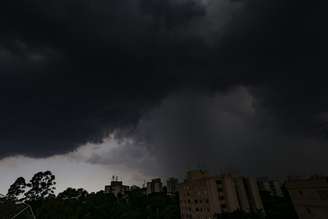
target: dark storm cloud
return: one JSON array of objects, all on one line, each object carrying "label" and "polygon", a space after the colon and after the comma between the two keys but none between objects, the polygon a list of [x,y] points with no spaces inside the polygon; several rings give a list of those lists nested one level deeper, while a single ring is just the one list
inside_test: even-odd
[{"label": "dark storm cloud", "polygon": [[138,136],[142,136],[148,144],[148,150],[155,156],[161,171],[156,171],[168,174],[181,175],[186,169],[199,168],[205,168],[214,172],[227,171],[240,171],[244,174],[271,175],[306,174],[327,172],[324,167],[328,164],[325,155],[328,151],[324,138],[294,135],[281,129],[275,122],[277,118],[260,105],[257,101],[245,87],[237,87],[224,92],[217,93],[210,97],[191,92],[183,92],[165,99],[160,106],[144,117],[137,130]]},{"label": "dark storm cloud", "polygon": [[[317,125],[315,119],[321,113],[327,112],[326,90],[325,82],[326,34],[324,23],[326,16],[320,2],[314,4],[307,1],[285,1],[281,0],[251,1],[225,1],[229,5],[239,4],[241,10],[228,12],[224,23],[209,15],[209,11],[216,12],[215,5],[200,1],[187,0],[93,1],[36,1],[23,2],[16,0],[0,2],[0,22],[1,26],[0,49],[1,90],[0,97],[1,104],[0,115],[0,157],[18,154],[33,156],[47,156],[70,151],[87,142],[99,142],[113,130],[133,128],[144,113],[156,105],[164,98],[176,90],[187,87],[205,93],[226,89],[239,84],[251,86],[261,105],[276,116],[277,123],[282,127],[288,127],[299,135],[308,134]],[[199,35],[198,31],[204,31],[204,35]]]},{"label": "dark storm cloud", "polygon": [[[165,98],[160,105],[156,107],[150,112],[142,116],[141,120],[132,135],[127,135],[134,141],[122,142],[113,149],[104,144],[99,147],[103,150],[92,155],[86,160],[91,163],[111,165],[124,163],[128,167],[143,171],[147,175],[183,176],[186,169],[201,168],[207,169],[214,173],[226,171],[238,172],[248,175],[304,175],[316,173],[326,175],[328,162],[325,155],[328,153],[327,140],[322,137],[315,137],[307,135],[294,134],[283,129],[276,122],[278,116],[271,113],[259,103],[257,99],[250,93],[248,87],[233,87],[224,92],[218,92],[210,96],[191,91],[183,91]],[[106,144],[114,144],[110,141]]]}]

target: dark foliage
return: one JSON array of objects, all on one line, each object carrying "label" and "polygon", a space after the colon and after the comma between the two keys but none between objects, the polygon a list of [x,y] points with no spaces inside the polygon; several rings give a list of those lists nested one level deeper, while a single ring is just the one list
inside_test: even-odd
[{"label": "dark foliage", "polygon": [[[6,200],[7,201],[1,202],[0,200],[0,219],[12,219],[12,217],[27,207],[22,204],[15,204],[14,202]],[[33,219],[31,213],[27,210],[26,210],[20,214],[21,215],[16,218],[18,219]]]},{"label": "dark foliage", "polygon": [[8,188],[7,198],[11,200],[19,200],[21,195],[23,195],[27,186],[25,179],[22,177],[18,177],[15,182],[11,185],[9,189]]},{"label": "dark foliage", "polygon": [[50,172],[52,171],[46,171],[44,172],[39,172],[34,175],[30,181],[31,182],[27,185],[31,188],[30,189],[25,195],[28,200],[36,200],[54,197],[55,184],[55,176]]},{"label": "dark foliage", "polygon": [[66,190],[61,193],[58,194],[57,198],[64,200],[71,199],[80,199],[87,198],[88,194],[88,192],[82,188],[77,189],[73,188],[67,188]]},{"label": "dark foliage", "polygon": [[286,189],[284,187],[283,189],[284,193],[284,197],[279,197],[270,195],[270,194],[265,192],[261,192],[261,195],[264,206],[266,213],[267,219],[298,219],[298,217],[294,209],[292,202]]},{"label": "dark foliage", "polygon": [[[111,219],[145,219],[149,218],[160,219],[176,219],[180,218],[178,201],[177,197],[170,197],[164,194],[156,194],[148,196],[144,195],[141,190],[130,192],[125,197],[117,198],[111,194],[102,192],[92,193],[85,196],[80,196],[80,198],[76,198],[76,193],[82,194],[74,189],[69,189],[58,195],[58,197],[54,199],[32,201],[31,204],[36,213],[37,218],[55,219],[59,218],[64,219],[104,219],[102,218]],[[75,197],[73,198],[67,198],[68,197]],[[64,196],[67,199],[63,199]]]}]

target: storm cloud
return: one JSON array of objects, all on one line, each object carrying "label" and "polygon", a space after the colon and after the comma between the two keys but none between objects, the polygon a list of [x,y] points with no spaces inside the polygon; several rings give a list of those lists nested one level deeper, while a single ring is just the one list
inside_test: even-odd
[{"label": "storm cloud", "polygon": [[[326,121],[322,116],[328,113],[326,64],[327,32],[325,25],[326,15],[323,2],[312,3],[308,1],[258,0],[231,1],[225,0],[165,0],[55,1],[31,1],[5,0],[0,3],[0,102],[0,158],[17,155],[36,157],[46,157],[70,152],[87,143],[101,143],[112,133],[123,133],[120,138],[131,138],[144,143],[127,146],[134,155],[125,159],[129,160],[148,152],[168,167],[183,166],[197,162],[198,155],[210,162],[200,161],[201,165],[214,166],[214,154],[226,154],[222,166],[237,168],[248,162],[250,168],[258,169],[254,158],[269,160],[284,150],[295,153],[303,151],[303,147],[323,148],[326,143],[323,125]],[[236,151],[250,151],[254,151],[252,163]],[[181,163],[171,161],[168,148],[176,152],[177,158],[183,156]],[[108,162],[99,157],[90,161]],[[271,154],[270,150],[277,151],[276,155]],[[255,155],[267,153],[259,158]]]},{"label": "storm cloud", "polygon": [[215,172],[237,172],[250,175],[298,175],[318,173],[326,173],[325,167],[327,163],[326,154],[328,152],[327,141],[324,136],[302,135],[294,130],[288,131],[286,126],[282,128],[277,115],[268,110],[261,103],[250,91],[250,87],[232,87],[224,92],[218,92],[209,96],[190,90],[181,91],[166,98],[150,112],[143,115],[137,126],[132,133],[122,133],[125,140],[117,143],[116,148],[108,147],[116,137],[106,140],[104,144],[100,144],[99,148],[88,154],[83,160],[93,164],[102,164],[109,165],[123,163],[127,166],[143,172],[148,175],[155,175],[160,172],[163,176],[177,175],[181,177],[186,170],[196,168],[203,168]]}]

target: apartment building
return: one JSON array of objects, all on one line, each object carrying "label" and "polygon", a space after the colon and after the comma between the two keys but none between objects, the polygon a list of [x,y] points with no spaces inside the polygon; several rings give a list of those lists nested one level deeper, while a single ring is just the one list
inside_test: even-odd
[{"label": "apartment building", "polygon": [[122,181],[118,181],[118,179],[117,177],[113,177],[113,178],[110,185],[106,185],[105,188],[105,192],[114,194],[115,197],[118,197],[118,195],[125,195],[129,190],[129,186],[123,185],[123,183]]},{"label": "apartment building", "polygon": [[289,180],[287,184],[287,188],[291,198],[296,211],[300,219],[328,219],[328,177],[321,177],[315,176],[317,177],[312,177],[305,179],[299,179]]},{"label": "apartment building", "polygon": [[170,177],[172,178],[167,179],[166,183],[167,189],[167,193],[170,194],[175,194],[177,191],[178,183],[178,179],[174,178]]},{"label": "apartment building", "polygon": [[180,209],[182,219],[212,219],[216,215],[224,213],[230,213],[238,210],[242,210],[246,212],[250,212],[259,210],[263,210],[263,207],[255,178],[236,176],[227,174],[219,176],[211,176],[205,171],[201,170],[189,171],[187,177],[183,183],[179,185]]},{"label": "apartment building", "polygon": [[148,195],[149,194],[162,192],[162,188],[163,186],[160,178],[156,178],[158,179],[152,179],[151,182],[147,182],[146,194]]},{"label": "apartment building", "polygon": [[260,191],[264,191],[269,193],[272,196],[280,197],[284,197],[284,192],[283,194],[282,188],[286,180],[282,179],[278,179],[272,178],[264,177],[258,179],[258,186]]}]

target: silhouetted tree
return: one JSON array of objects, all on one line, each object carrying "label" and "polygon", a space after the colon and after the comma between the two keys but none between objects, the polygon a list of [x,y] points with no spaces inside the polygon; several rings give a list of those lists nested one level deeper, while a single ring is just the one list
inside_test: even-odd
[{"label": "silhouetted tree", "polygon": [[15,181],[10,187],[8,190],[7,197],[8,199],[13,201],[16,200],[21,200],[25,198],[20,196],[24,195],[27,185],[25,179],[22,177],[20,177],[15,180]]},{"label": "silhouetted tree", "polygon": [[81,188],[77,189],[73,188],[67,188],[66,190],[61,193],[59,193],[57,197],[60,199],[66,200],[69,199],[82,199],[87,197],[88,196],[88,192],[85,190]]},{"label": "silhouetted tree", "polygon": [[[178,196],[169,196],[164,193],[146,195],[144,190],[140,189],[135,189],[127,193],[120,197],[116,197],[111,193],[106,193],[103,191],[88,194],[84,189],[80,189],[68,188],[56,197],[54,197],[53,192],[55,183],[54,182],[55,178],[50,171],[36,173],[27,187],[31,189],[26,193],[26,201],[32,208],[36,218],[59,219],[112,219],[180,219],[179,206],[179,200]],[[25,205],[12,202],[5,200],[3,203],[0,199],[0,218],[10,218],[18,212],[25,208]],[[31,219],[31,214],[27,211],[19,218]],[[17,182],[23,182],[21,179]]]},{"label": "silhouetted tree", "polygon": [[30,182],[27,187],[31,187],[29,191],[25,193],[26,199],[31,201],[34,200],[46,199],[47,198],[55,197],[54,193],[55,187],[55,176],[50,172],[52,171],[47,171],[43,172],[39,172],[34,175],[30,181]]}]

